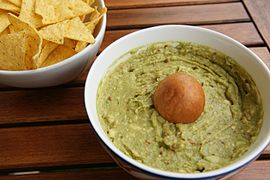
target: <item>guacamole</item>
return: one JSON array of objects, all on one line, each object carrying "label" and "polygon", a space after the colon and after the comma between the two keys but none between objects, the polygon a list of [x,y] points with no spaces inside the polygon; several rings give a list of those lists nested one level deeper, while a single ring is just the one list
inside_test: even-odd
[{"label": "guacamole", "polygon": [[[261,128],[263,112],[261,97],[254,82],[248,73],[236,63],[233,59],[222,53],[205,46],[186,42],[164,42],[147,45],[133,50],[124,55],[125,61],[119,64],[106,74],[98,89],[97,100],[97,110],[102,127],[116,147],[135,160],[152,167],[167,171],[189,173],[211,171],[231,164],[246,152],[255,140]],[[203,113],[195,122],[189,124],[171,123],[162,118],[154,108],[152,98],[158,83],[167,76],[177,72],[183,72],[192,75],[201,83],[205,94],[205,105]]]}]

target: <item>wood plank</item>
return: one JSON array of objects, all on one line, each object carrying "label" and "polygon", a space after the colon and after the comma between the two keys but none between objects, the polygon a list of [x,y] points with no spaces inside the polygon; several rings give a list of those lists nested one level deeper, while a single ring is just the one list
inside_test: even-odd
[{"label": "wood plank", "polygon": [[62,180],[72,180],[77,179],[81,180],[83,179],[108,180],[117,180],[121,179],[128,180],[135,180],[137,179],[133,177],[123,170],[119,168],[115,169],[111,169],[105,170],[107,169],[101,170],[79,170],[75,171],[59,172],[43,172],[38,174],[26,175],[2,176],[4,177],[1,177],[0,175],[0,179],[11,180],[45,180],[49,179]]},{"label": "wood plank", "polygon": [[225,3],[223,4],[200,5],[186,6],[165,7],[155,8],[129,9],[119,10],[112,10],[108,11],[108,20],[107,27],[108,29],[125,28],[131,28],[151,26],[161,24],[174,24],[172,23],[181,24],[210,24],[215,23],[234,22],[238,22],[249,21],[250,19],[242,4],[243,3]]},{"label": "wood plank", "polygon": [[262,154],[266,155],[270,155],[270,145],[268,146],[267,146],[265,150],[264,150]]},{"label": "wood plank", "polygon": [[[248,22],[246,23],[237,23],[225,24],[207,25],[200,26],[202,27],[220,32],[237,40],[243,44],[249,46],[259,45],[263,45],[264,43],[257,31],[253,23]],[[108,46],[113,42],[127,34],[128,34],[136,31],[140,29],[131,29],[127,30],[120,30],[106,31],[104,40],[100,49],[99,52],[101,52]]]},{"label": "wood plank", "polygon": [[202,27],[220,32],[235,39],[245,45],[248,46],[263,45],[264,43],[257,31],[253,23],[235,23],[231,24],[226,24],[212,25],[208,25],[202,26]]},{"label": "wood plank", "polygon": [[[131,180],[135,179],[135,178],[128,174],[123,170],[119,168],[115,168],[117,169],[91,170],[85,170],[83,169],[75,171],[57,172],[42,172],[38,174],[26,175],[3,176],[2,177],[0,176],[1,179],[10,180],[18,180],[16,179],[25,180],[31,180],[33,179],[38,180],[53,179],[62,180],[85,179],[108,180],[106,179],[115,180],[122,179]],[[252,177],[252,180],[266,180],[270,179],[270,174],[265,172],[270,172],[270,161],[268,160],[265,160],[261,161],[257,161],[253,162],[246,167],[246,168],[242,170],[237,174],[230,178],[228,179],[231,180],[250,180]]]},{"label": "wood plank", "polygon": [[[64,125],[42,126],[29,127],[11,128],[1,128],[0,131],[1,136],[0,137],[0,170],[14,168],[38,167],[57,166],[104,163],[112,163],[113,161],[102,148],[98,141],[98,139],[95,135],[93,129],[87,124],[76,124],[71,125]],[[264,153],[269,153],[269,147]]]},{"label": "wood plank", "polygon": [[71,125],[40,126],[34,127],[10,128],[4,128],[0,129],[0,155],[0,169],[20,168],[29,167],[56,166],[69,165],[83,164],[104,163],[113,162],[98,142],[97,138],[88,124],[76,125]]},{"label": "wood plank", "polygon": [[230,178],[228,179],[231,180],[251,180],[249,179],[256,180],[269,180],[270,178],[270,160],[264,160],[262,161],[257,161],[253,162],[247,166],[247,167],[237,174]]},{"label": "wood plank", "polygon": [[259,56],[268,67],[269,69],[270,67],[270,55],[268,49],[265,47],[253,47],[255,48],[250,48],[253,52]]},{"label": "wood plank", "polygon": [[132,8],[151,7],[159,7],[170,6],[189,5],[208,4],[217,3],[236,2],[240,1],[238,0],[165,0],[167,1],[161,0],[105,0],[106,5],[108,8],[109,9],[119,9]]},{"label": "wood plank", "polygon": [[269,0],[243,0],[243,1],[249,12],[258,29],[266,42],[269,48],[270,48],[270,12],[269,14],[270,9],[270,5]]},{"label": "wood plank", "polygon": [[83,88],[63,88],[57,87],[55,88],[49,88],[28,90],[0,91],[0,124],[6,123],[29,122],[47,121],[64,120],[72,119],[74,120],[87,118],[84,108]]}]

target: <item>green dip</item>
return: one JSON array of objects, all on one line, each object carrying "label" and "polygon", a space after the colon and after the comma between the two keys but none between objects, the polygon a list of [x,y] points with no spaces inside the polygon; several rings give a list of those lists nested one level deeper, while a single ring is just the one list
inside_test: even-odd
[{"label": "green dip", "polygon": [[[98,89],[97,102],[97,109],[100,121],[104,130],[113,143],[124,153],[134,159],[149,166],[163,170],[177,172],[189,173],[211,171],[225,166],[232,163],[245,153],[255,140],[261,128],[263,112],[261,97],[251,76],[231,58],[209,47],[186,42],[167,42],[152,44],[135,49],[125,54],[126,60],[118,65],[106,74]],[[170,123],[163,119],[154,108],[152,100],[153,94],[158,83],[167,76],[177,72],[184,72],[193,76],[202,84],[206,99],[204,111],[200,117],[192,124],[176,124]]]}]

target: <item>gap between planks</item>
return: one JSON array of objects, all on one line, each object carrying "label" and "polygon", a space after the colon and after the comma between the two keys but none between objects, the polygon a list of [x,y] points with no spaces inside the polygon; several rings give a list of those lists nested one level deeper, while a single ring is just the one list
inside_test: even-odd
[{"label": "gap between planks", "polygon": [[162,24],[197,24],[195,25],[204,24],[224,23],[233,22],[242,22],[251,21],[242,3],[238,2],[234,3],[197,5],[189,6],[179,6],[169,7],[149,8],[133,9],[115,10],[110,10],[107,14],[108,16],[107,29],[139,28],[144,27]]},{"label": "gap between planks", "polygon": [[[0,129],[0,147],[1,151],[0,162],[0,171],[6,171],[9,169],[17,169],[31,167],[39,168],[40,167],[56,166],[79,165],[90,164],[113,163],[113,160],[108,155],[99,143],[94,131],[91,126],[87,123],[83,124],[76,124],[66,125],[48,126],[28,127],[14,128]],[[270,146],[263,152],[263,156],[270,154]]]},{"label": "gap between planks", "polygon": [[[28,173],[30,174],[20,175],[0,176],[1,180],[2,179],[10,180],[10,179],[14,180],[21,179],[19,180],[38,179],[57,179],[61,180],[84,179],[89,179],[108,180],[106,179],[114,180],[118,180],[121,176],[121,179],[129,180],[133,180],[137,179],[128,174],[123,170],[118,167],[114,167],[110,169],[99,169],[95,170],[89,169],[73,169],[75,170],[67,169],[63,169],[62,171],[56,172],[42,172],[44,171],[38,172],[40,171],[25,172],[23,173]],[[269,172],[270,170],[270,165],[269,161],[255,161],[248,165],[238,173],[235,175],[229,178],[228,180],[248,180],[252,177],[253,180],[266,180],[270,179],[270,174],[264,172]]]},{"label": "gap between planks", "polygon": [[214,4],[223,3],[239,2],[239,0],[165,0],[167,1],[161,0],[105,0],[105,3],[108,9],[127,9],[142,8],[161,7],[177,6],[192,5]]}]

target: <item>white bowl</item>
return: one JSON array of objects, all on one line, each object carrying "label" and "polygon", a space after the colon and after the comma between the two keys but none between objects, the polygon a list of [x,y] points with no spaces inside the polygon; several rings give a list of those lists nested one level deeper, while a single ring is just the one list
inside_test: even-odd
[{"label": "white bowl", "polygon": [[[94,32],[97,32],[96,38],[96,42],[87,46],[87,47],[80,52],[67,59],[56,64],[34,70],[14,71],[0,70],[0,84],[8,85],[8,86],[28,88],[45,87],[59,85],[71,81],[77,77],[82,71],[88,62],[88,61],[93,59],[96,55],[101,44],[105,33],[106,25],[106,13]],[[96,5],[100,8],[105,7],[104,0],[97,0]]]},{"label": "white bowl", "polygon": [[[140,178],[161,178],[170,179],[179,178],[194,179],[227,177],[237,172],[238,171],[250,162],[256,159],[262,151],[266,148],[270,141],[270,74],[269,70],[259,57],[243,45],[229,37],[214,31],[202,28],[189,26],[175,25],[167,25],[163,26],[159,26],[138,31],[125,36],[114,42],[101,53],[93,64],[86,81],[85,90],[85,102],[86,108],[90,121],[100,140],[118,163],[124,167],[130,173]],[[128,51],[139,46],[155,42],[170,41],[187,41],[206,45],[216,49],[228,55],[234,59],[251,75],[257,86],[261,94],[263,101],[264,114],[262,127],[257,139],[247,152],[234,163],[225,167],[213,171],[200,173],[177,173],[164,171],[147,166],[134,160],[123,153],[112,143],[103,130],[99,121],[96,106],[96,97],[99,84],[105,74],[115,60]]]}]

